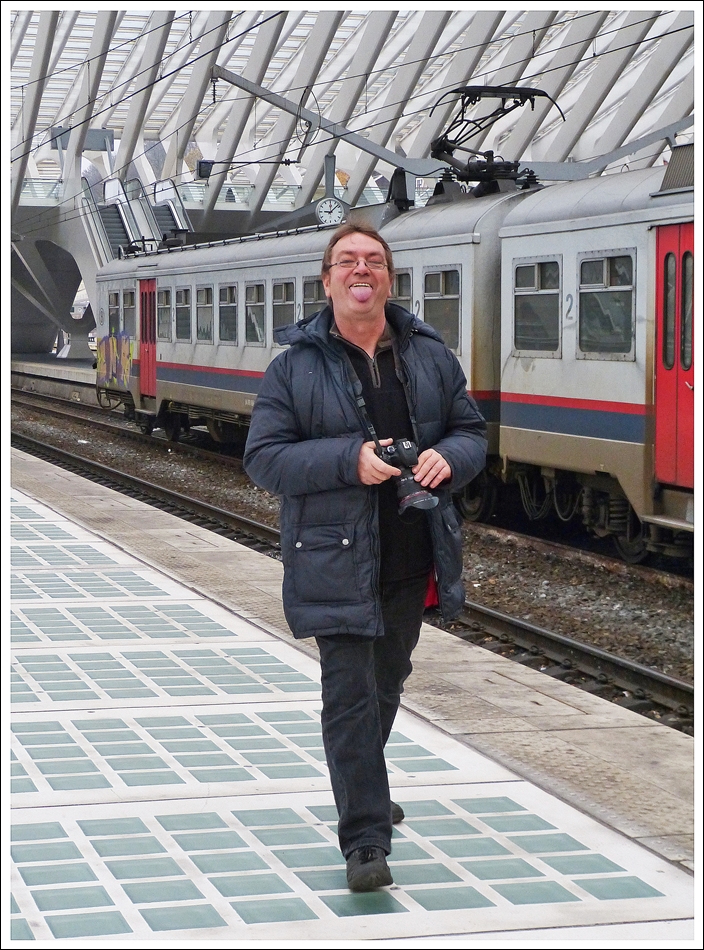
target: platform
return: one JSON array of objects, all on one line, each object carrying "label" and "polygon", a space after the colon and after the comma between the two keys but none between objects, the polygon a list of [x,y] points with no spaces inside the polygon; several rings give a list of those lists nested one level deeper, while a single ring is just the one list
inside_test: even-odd
[{"label": "platform", "polygon": [[12,937],[16,940],[164,941],[354,941],[373,939],[385,945],[487,940],[688,941],[693,939],[691,739],[424,625],[409,688],[387,749],[392,796],[405,808],[406,820],[395,829],[390,863],[395,885],[367,895],[347,891],[320,731],[319,670],[313,645],[293,641],[281,615],[279,562],[14,450],[11,502],[13,703],[12,728]]}]

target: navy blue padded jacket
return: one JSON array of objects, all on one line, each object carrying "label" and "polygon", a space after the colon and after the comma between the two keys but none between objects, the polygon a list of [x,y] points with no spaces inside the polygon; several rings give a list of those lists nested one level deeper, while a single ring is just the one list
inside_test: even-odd
[{"label": "navy blue padded jacket", "polygon": [[[320,313],[276,332],[278,342],[291,345],[269,365],[255,403],[244,458],[245,470],[256,484],[281,498],[281,544],[284,567],[283,606],[290,628],[296,638],[344,633],[373,637],[383,635],[379,596],[379,540],[376,487],[363,485],[356,474],[361,445],[369,439],[354,396],[342,345],[329,335],[333,312],[328,306]],[[402,308],[388,303],[385,314],[395,331],[406,378],[406,393],[419,451],[434,447],[450,465],[453,478],[436,490],[440,504],[428,512],[441,611],[446,621],[456,616],[463,602],[461,530],[451,496],[474,478],[484,467],[486,454],[486,425],[473,399],[467,394],[465,377],[456,358],[433,329]]]}]

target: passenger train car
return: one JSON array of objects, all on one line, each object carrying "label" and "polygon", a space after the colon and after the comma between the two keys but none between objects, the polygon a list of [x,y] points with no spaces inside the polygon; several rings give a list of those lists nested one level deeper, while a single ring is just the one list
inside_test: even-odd
[{"label": "passenger train car", "polygon": [[[680,557],[691,555],[693,528],[693,181],[673,181],[672,170],[660,167],[581,181],[431,202],[394,217],[380,229],[395,254],[394,300],[437,328],[462,363],[471,392],[489,423],[488,467],[457,502],[465,518],[487,519],[503,484],[517,484],[528,517],[539,518],[554,510],[564,521],[578,515],[594,533],[613,536],[623,558],[637,562],[653,550]],[[325,305],[319,265],[331,232],[328,228],[138,253],[107,265],[98,276],[98,392],[105,406],[121,401],[146,432],[161,425],[173,440],[189,425],[204,424],[218,441],[234,440],[248,420],[264,370],[279,351],[273,330],[314,313]]]}]

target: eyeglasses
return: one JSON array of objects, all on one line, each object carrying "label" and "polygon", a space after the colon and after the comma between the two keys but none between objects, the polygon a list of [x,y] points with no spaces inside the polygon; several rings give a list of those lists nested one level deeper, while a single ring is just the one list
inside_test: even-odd
[{"label": "eyeglasses", "polygon": [[387,263],[377,259],[368,260],[364,258],[354,259],[348,258],[344,258],[337,262],[330,264],[330,267],[338,266],[343,270],[350,270],[356,267],[360,262],[364,262],[367,267],[372,270],[381,270],[387,268]]}]

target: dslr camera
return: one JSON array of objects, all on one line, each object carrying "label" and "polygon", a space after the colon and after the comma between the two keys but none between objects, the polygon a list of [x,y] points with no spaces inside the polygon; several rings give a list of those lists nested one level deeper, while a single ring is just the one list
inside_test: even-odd
[{"label": "dslr camera", "polygon": [[376,453],[384,462],[401,470],[401,475],[392,477],[396,483],[400,515],[410,507],[421,509],[433,509],[439,502],[438,497],[424,489],[415,481],[412,469],[418,462],[417,445],[411,440],[395,440],[390,446],[377,446]]}]

